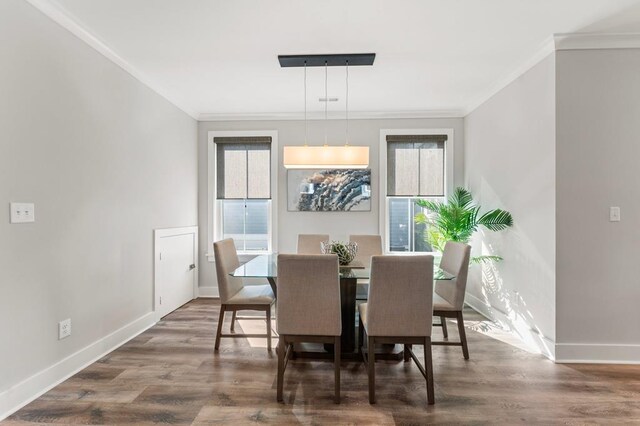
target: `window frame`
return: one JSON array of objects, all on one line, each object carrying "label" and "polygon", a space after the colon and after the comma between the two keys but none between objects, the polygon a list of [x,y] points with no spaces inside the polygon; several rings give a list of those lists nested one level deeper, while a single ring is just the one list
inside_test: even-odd
[{"label": "window frame", "polygon": [[271,137],[271,180],[270,184],[271,196],[269,204],[269,249],[265,251],[238,251],[238,255],[252,255],[269,254],[277,252],[277,219],[278,193],[278,161],[279,157],[278,140],[278,130],[242,130],[240,131],[209,131],[207,139],[208,151],[208,179],[207,183],[208,191],[207,234],[208,243],[207,256],[210,262],[214,262],[213,249],[213,242],[219,240],[222,234],[222,215],[221,200],[217,200],[217,151],[214,138],[219,137],[251,137],[266,136]]},{"label": "window frame", "polygon": [[[379,199],[379,227],[383,242],[384,254],[404,254],[404,255],[416,253],[423,254],[429,252],[391,252],[389,245],[390,242],[388,220],[389,220],[389,197],[387,194],[387,136],[392,135],[446,135],[447,139],[444,145],[444,198],[447,199],[454,189],[454,130],[451,128],[435,128],[425,129],[414,128],[410,129],[381,129],[380,134],[379,157],[379,187],[381,192]],[[420,197],[399,197],[402,198],[422,198]],[[433,197],[423,197],[426,198],[435,198]]]}]

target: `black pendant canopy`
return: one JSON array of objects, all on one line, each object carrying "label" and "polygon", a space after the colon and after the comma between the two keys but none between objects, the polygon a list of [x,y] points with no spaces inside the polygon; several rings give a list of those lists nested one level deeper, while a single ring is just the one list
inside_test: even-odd
[{"label": "black pendant canopy", "polygon": [[278,57],[281,67],[304,67],[306,61],[306,66],[310,67],[315,66],[344,66],[348,64],[350,66],[372,66],[376,55],[375,53],[357,53],[355,54],[325,54],[303,55],[279,55]]}]

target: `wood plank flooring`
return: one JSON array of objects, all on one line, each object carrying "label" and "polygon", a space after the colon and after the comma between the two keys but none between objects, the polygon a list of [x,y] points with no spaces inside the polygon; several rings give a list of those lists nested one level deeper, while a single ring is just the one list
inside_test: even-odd
[{"label": "wood plank flooring", "polygon": [[[366,371],[359,362],[342,362],[342,405],[333,404],[333,371],[331,362],[290,361],[285,378],[285,404],[277,404],[275,384],[277,362],[275,352],[268,354],[262,339],[223,339],[219,353],[213,353],[214,337],[220,303],[212,299],[198,299],[166,317],[155,326],[53,389],[6,420],[7,425],[30,424],[237,424],[510,424],[523,423],[546,424],[640,424],[640,366],[557,365],[538,355],[529,353],[475,331],[467,330],[471,360],[465,361],[459,347],[433,347],[436,405],[427,407],[424,380],[414,363],[376,362],[378,404],[368,404]],[[261,321],[244,321],[239,328],[264,327]],[[469,324],[481,318],[470,310],[466,315]],[[458,338],[454,327],[449,326],[450,339]],[[433,340],[442,337],[438,329]]]}]

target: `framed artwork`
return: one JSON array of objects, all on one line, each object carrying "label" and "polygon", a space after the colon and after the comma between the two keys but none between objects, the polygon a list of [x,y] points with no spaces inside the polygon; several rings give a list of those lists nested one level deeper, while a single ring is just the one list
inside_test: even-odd
[{"label": "framed artwork", "polygon": [[371,169],[289,169],[287,176],[287,188],[288,196],[287,201],[288,211],[328,212],[343,211],[371,211]]}]

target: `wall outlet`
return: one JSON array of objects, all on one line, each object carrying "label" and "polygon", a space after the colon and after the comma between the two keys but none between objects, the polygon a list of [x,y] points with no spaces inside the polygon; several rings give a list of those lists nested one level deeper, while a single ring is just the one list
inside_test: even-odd
[{"label": "wall outlet", "polygon": [[10,223],[26,223],[35,221],[34,204],[32,203],[16,203],[12,202],[10,205]]},{"label": "wall outlet", "polygon": [[63,339],[71,335],[71,319],[66,319],[64,320],[59,322],[59,340]]},{"label": "wall outlet", "polygon": [[610,207],[610,222],[618,222],[621,220],[620,211],[620,207]]}]

